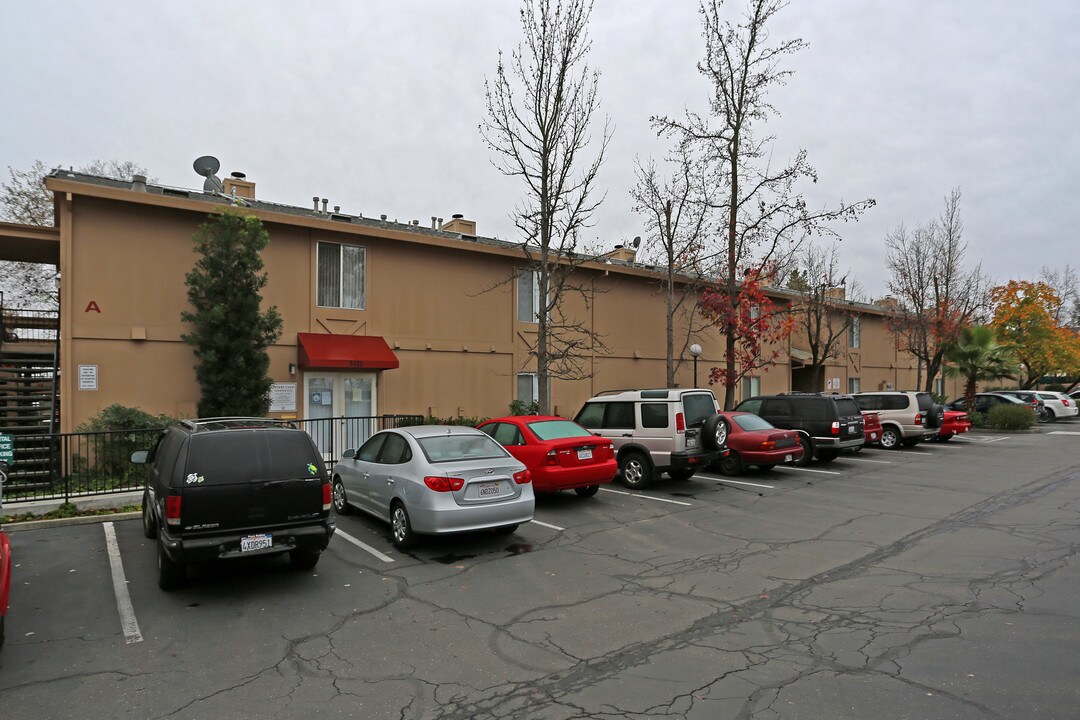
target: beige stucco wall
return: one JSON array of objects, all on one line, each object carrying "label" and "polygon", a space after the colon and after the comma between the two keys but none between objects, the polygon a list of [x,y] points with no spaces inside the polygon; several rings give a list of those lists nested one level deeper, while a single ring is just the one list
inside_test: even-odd
[{"label": "beige stucco wall", "polygon": [[[418,236],[398,226],[368,229],[317,219],[258,211],[272,239],[263,256],[269,281],[263,293],[264,306],[276,305],[285,322],[281,340],[270,352],[274,382],[297,383],[297,414],[303,416],[303,370],[290,374],[290,364],[297,364],[297,332],[381,335],[394,350],[402,367],[378,372],[378,412],[492,416],[505,413],[516,392],[516,374],[536,369],[527,348],[535,339],[535,324],[516,322],[514,273],[525,262],[517,251],[483,246],[468,241]],[[181,311],[187,307],[184,277],[195,263],[192,236],[213,206],[192,200],[152,198],[131,191],[90,189],[101,197],[61,191],[78,187],[72,182],[58,186],[62,281],[62,428],[67,431],[113,402],[177,416],[194,416],[199,390],[194,377],[192,350],[182,341]],[[591,378],[553,381],[551,402],[557,413],[573,416],[584,400],[602,390],[665,385],[665,299],[656,278],[639,268],[596,266],[578,271],[573,281],[585,294],[567,296],[565,311],[599,333],[605,346],[583,358]],[[914,362],[899,353],[879,314],[863,316],[862,348],[831,363],[826,376],[841,376],[844,390],[849,376],[859,376],[866,391],[888,380],[900,388],[914,386]],[[316,242],[356,243],[366,248],[366,301],[364,310],[316,308]],[[699,384],[706,383],[710,367],[722,364],[723,338],[712,328],[694,338],[705,350],[698,363]],[[778,364],[760,375],[762,392],[780,392],[791,388],[786,349]],[[98,366],[98,390],[78,390],[79,365]],[[682,387],[693,384],[693,363],[687,352],[676,379]],[[677,346],[682,347],[684,325],[676,330]]]}]

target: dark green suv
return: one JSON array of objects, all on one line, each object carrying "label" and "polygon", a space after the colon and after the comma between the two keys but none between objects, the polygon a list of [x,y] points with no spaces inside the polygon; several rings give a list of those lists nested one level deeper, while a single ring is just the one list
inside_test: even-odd
[{"label": "dark green suv", "polygon": [[754,413],[778,428],[798,431],[804,451],[803,457],[794,464],[805,465],[815,458],[822,462],[832,461],[843,451],[856,450],[864,446],[864,421],[860,408],[851,396],[819,393],[789,393],[784,394],[752,397],[739,403],[734,410]]},{"label": "dark green suv", "polygon": [[147,538],[157,539],[158,579],[160,588],[170,590],[184,583],[188,563],[287,553],[295,568],[313,569],[336,528],[330,517],[331,485],[322,459],[309,435],[291,424],[266,418],[212,418],[185,421],[164,430],[153,450],[133,453],[131,462],[151,464],[142,502],[143,531]]}]

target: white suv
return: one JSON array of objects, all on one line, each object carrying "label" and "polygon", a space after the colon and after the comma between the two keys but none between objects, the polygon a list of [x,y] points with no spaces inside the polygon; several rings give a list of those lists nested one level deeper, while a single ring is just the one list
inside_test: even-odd
[{"label": "white suv", "polygon": [[726,454],[727,422],[718,414],[719,404],[710,389],[661,389],[613,391],[598,395],[588,400],[576,416],[575,421],[598,436],[610,439],[615,446],[622,483],[632,488],[643,487],[664,471],[674,480],[688,480],[693,474]]},{"label": "white suv", "polygon": [[935,436],[944,419],[944,409],[939,405],[935,404],[932,396],[926,392],[903,391],[863,392],[852,396],[862,411],[878,412],[882,426],[880,445],[886,449],[895,449],[901,445],[912,446],[920,442],[926,436]]},{"label": "white suv", "polygon": [[1068,396],[1063,393],[1050,391],[1039,391],[1035,394],[1044,402],[1045,409],[1049,412],[1048,419],[1053,421],[1058,419],[1076,417],[1080,411],[1077,405],[1077,400]]}]

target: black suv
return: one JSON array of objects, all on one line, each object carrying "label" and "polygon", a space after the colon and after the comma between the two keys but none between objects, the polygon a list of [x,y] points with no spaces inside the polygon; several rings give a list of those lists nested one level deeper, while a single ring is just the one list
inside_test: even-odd
[{"label": "black suv", "polygon": [[833,461],[841,451],[861,448],[864,444],[864,420],[859,407],[851,396],[846,395],[815,393],[791,393],[785,394],[753,397],[743,401],[735,407],[735,411],[751,412],[758,415],[778,428],[798,431],[804,451],[803,456],[795,465],[806,465],[815,457],[822,462]]},{"label": "black suv", "polygon": [[211,418],[185,421],[164,430],[153,450],[132,453],[131,462],[151,464],[142,502],[143,531],[147,538],[157,538],[158,584],[165,591],[184,583],[187,563],[289,552],[291,563],[299,569],[313,569],[336,528],[330,517],[331,487],[323,460],[308,433],[288,423],[264,418]]}]

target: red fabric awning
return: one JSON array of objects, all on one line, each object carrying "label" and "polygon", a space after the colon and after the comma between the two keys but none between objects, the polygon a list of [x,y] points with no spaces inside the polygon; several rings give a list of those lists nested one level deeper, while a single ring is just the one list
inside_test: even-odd
[{"label": "red fabric awning", "polygon": [[399,368],[399,361],[383,337],[305,333],[298,333],[298,359],[300,368],[377,370]]}]

